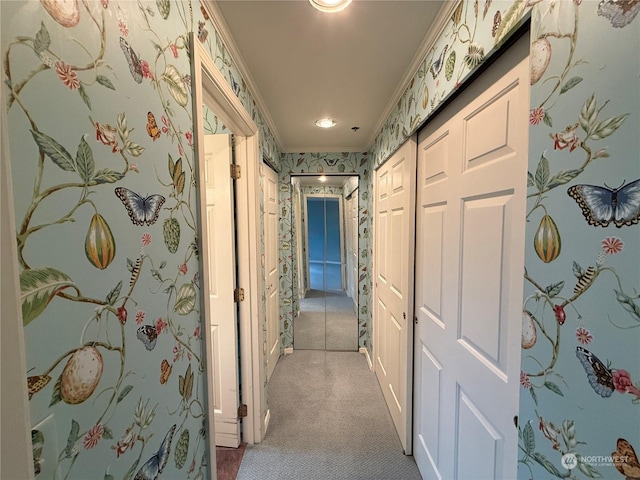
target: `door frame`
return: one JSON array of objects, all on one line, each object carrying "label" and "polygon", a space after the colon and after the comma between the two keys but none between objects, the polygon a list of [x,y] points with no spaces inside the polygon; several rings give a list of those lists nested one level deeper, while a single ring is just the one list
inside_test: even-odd
[{"label": "door frame", "polygon": [[[235,182],[236,194],[236,230],[238,286],[245,289],[245,300],[238,304],[239,326],[241,403],[247,404],[247,416],[242,419],[242,441],[252,444],[261,442],[264,437],[265,430],[262,418],[263,391],[261,387],[265,373],[261,353],[261,326],[264,320],[259,293],[264,287],[260,272],[260,259],[259,242],[251,241],[260,235],[258,190],[259,140],[257,126],[192,31],[189,36],[192,55],[191,70],[193,93],[192,103],[198,179],[197,199],[199,205],[204,197],[204,145],[201,139],[203,135],[203,103],[210,107],[235,136],[235,163],[240,166],[242,177]],[[200,208],[198,236],[200,245],[208,245],[205,216],[206,212]],[[202,318],[209,318],[210,308],[208,295],[200,294]],[[205,273],[208,263],[208,251],[201,247],[200,256],[200,270]],[[208,275],[200,274],[201,292],[208,292]],[[207,359],[213,358],[212,348],[208,336],[204,336]],[[209,438],[214,438],[214,415],[208,415]],[[213,368],[210,361],[207,361],[207,384],[212,385]],[[215,464],[215,442],[211,441],[209,446],[211,463]],[[207,387],[208,404],[213,406],[213,392]]]}]

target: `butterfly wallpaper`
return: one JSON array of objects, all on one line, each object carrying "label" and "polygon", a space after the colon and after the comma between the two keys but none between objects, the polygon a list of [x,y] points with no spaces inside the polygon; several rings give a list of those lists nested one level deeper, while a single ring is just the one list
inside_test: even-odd
[{"label": "butterfly wallpaper", "polygon": [[[193,143],[188,32],[194,32],[260,129],[260,154],[280,172],[280,236],[284,246],[280,253],[282,348],[292,346],[293,287],[290,173],[323,171],[360,174],[360,346],[371,350],[371,173],[414,132],[529,18],[531,33],[531,81],[527,231],[522,351],[519,479],[638,477],[640,385],[640,298],[638,199],[639,106],[637,45],[639,0],[465,0],[447,3],[450,18],[366,153],[281,153],[230,54],[198,0],[21,1],[0,2],[4,100],[11,161],[27,365],[28,398],[33,425],[53,414],[55,441],[40,430],[32,432],[36,467],[52,448],[58,478],[170,478],[209,479],[206,397],[199,299]],[[226,131],[213,112],[204,112],[207,133]],[[561,461],[565,454],[576,455],[576,467],[569,471]]]},{"label": "butterfly wallpaper", "polygon": [[[42,1],[0,2],[4,84],[3,108],[7,110],[7,125],[12,165],[22,308],[24,324],[29,406],[33,426],[49,417],[49,429],[34,430],[34,464],[43,472],[38,479],[55,470],[55,478],[155,479],[159,478],[210,479],[207,394],[200,302],[194,145],[188,36],[194,30],[224,75],[240,78],[234,63],[198,1]],[[260,129],[260,153],[278,159],[277,146],[243,81],[235,91]],[[205,116],[206,133],[225,132],[225,128],[208,109]]]}]

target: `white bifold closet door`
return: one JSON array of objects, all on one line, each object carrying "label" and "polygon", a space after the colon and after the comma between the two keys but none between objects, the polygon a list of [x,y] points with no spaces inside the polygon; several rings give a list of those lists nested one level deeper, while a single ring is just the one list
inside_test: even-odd
[{"label": "white bifold closet door", "polygon": [[415,309],[417,325],[415,335],[414,456],[424,479],[499,479],[516,478],[518,435],[514,420],[519,408],[520,345],[523,284],[529,89],[528,40],[528,35],[517,42],[421,131],[418,140],[418,160]]}]

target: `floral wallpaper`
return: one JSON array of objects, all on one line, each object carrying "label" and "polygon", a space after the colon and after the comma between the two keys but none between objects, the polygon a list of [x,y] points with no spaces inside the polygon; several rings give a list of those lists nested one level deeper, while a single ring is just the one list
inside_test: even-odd
[{"label": "floral wallpaper", "polygon": [[636,478],[640,476],[640,348],[640,229],[640,165],[639,161],[640,97],[637,86],[640,61],[637,50],[640,27],[638,2],[575,2],[535,3],[531,15],[531,94],[525,287],[522,320],[522,351],[519,477],[524,478]]},{"label": "floral wallpaper", "polygon": [[[278,149],[252,97],[201,4],[194,1],[43,0],[1,3],[3,78],[6,88],[2,106],[7,110],[13,177],[22,310],[24,322],[31,421],[41,427],[32,431],[35,470],[48,478],[210,478],[206,376],[200,307],[196,195],[188,35],[194,30],[260,129],[260,154],[278,159]],[[212,112],[205,112],[205,130],[209,133],[226,131]]]},{"label": "floral wallpaper", "polygon": [[279,203],[281,212],[279,229],[280,253],[280,308],[281,336],[283,348],[295,348],[293,329],[293,321],[297,307],[297,291],[295,235],[292,220],[292,197],[291,174],[302,173],[352,173],[359,176],[359,286],[358,301],[359,347],[367,348],[371,355],[371,297],[371,273],[370,261],[372,248],[369,235],[371,227],[369,188],[370,176],[367,153],[306,153],[294,154],[281,154],[279,179],[280,191]]}]

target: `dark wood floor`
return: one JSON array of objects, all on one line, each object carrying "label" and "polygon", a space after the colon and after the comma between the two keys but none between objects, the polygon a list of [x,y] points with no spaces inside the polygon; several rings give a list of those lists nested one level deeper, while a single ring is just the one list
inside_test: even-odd
[{"label": "dark wood floor", "polygon": [[239,469],[246,446],[246,443],[242,443],[238,448],[216,447],[217,479],[220,480],[235,480]]}]

